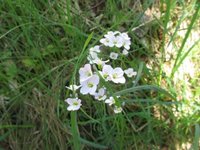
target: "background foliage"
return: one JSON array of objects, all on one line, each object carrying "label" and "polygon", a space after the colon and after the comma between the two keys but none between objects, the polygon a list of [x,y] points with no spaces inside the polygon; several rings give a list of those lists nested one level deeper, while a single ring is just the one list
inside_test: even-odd
[{"label": "background foliage", "polygon": [[[84,105],[82,110],[78,111],[76,116],[80,134],[79,140],[83,149],[198,149],[200,133],[199,125],[200,121],[200,84],[199,40],[200,35],[199,2],[195,0],[188,1],[152,0],[147,1],[141,0],[80,0],[42,0],[0,0],[0,101],[0,149],[26,150],[31,149],[72,149],[75,138],[72,138],[70,114],[66,109],[64,101],[69,95],[65,88],[71,82],[72,72],[77,71],[76,64],[81,65],[86,62],[86,56],[89,47],[95,44],[109,30],[127,31],[132,39],[132,45],[130,54],[124,61],[125,65],[133,67],[138,73],[132,90],[125,92],[121,99],[128,103],[123,114],[115,115],[109,108],[87,96],[82,97]],[[83,48],[86,40],[93,31],[94,35],[86,49]],[[159,86],[167,91],[170,95],[156,87]],[[125,86],[132,86],[131,82]],[[142,85],[141,89],[135,90]]]}]

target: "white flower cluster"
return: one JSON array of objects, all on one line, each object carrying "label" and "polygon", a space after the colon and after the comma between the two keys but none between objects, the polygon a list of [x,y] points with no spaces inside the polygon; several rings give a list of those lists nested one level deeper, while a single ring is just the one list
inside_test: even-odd
[{"label": "white flower cluster", "polygon": [[[119,96],[116,97],[111,94],[105,87],[100,84],[100,80],[104,80],[106,82],[112,82],[115,84],[123,84],[126,82],[126,78],[124,76],[125,73],[128,78],[130,78],[136,75],[137,73],[131,68],[124,70],[120,67],[116,67],[114,68],[109,64],[107,63],[111,60],[104,60],[98,56],[102,53],[102,48],[110,48],[114,48],[115,52],[111,50],[109,58],[113,60],[114,61],[118,59],[118,56],[123,55],[128,55],[128,51],[130,50],[131,40],[127,33],[120,33],[119,31],[115,31],[115,32],[110,31],[99,41],[103,44],[101,45],[97,45],[89,49],[89,54],[87,58],[89,62],[79,69],[79,75],[80,85],[70,85],[69,87],[65,87],[70,90],[75,91],[74,92],[80,88],[80,93],[84,95],[88,94],[93,96],[94,98],[95,99],[99,101],[103,101],[110,106],[112,106],[115,113],[119,113],[122,112],[121,102],[118,103]],[[69,105],[67,109],[70,111],[78,110],[82,104],[81,105],[81,100],[76,97],[77,98],[68,98],[66,101]]]}]

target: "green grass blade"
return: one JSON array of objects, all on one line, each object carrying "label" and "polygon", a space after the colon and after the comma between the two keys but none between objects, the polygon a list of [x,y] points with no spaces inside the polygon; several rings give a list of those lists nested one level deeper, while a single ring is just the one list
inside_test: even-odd
[{"label": "green grass blade", "polygon": [[134,87],[119,91],[113,94],[116,95],[122,95],[132,92],[143,90],[152,90],[160,92],[174,99],[174,96],[173,96],[165,90],[157,86],[153,85],[141,85],[143,86],[138,86]]},{"label": "green grass blade", "polygon": [[168,101],[170,102],[166,101],[168,102],[164,101],[162,101],[158,99],[131,99],[129,100],[124,100],[124,102],[129,103],[150,103],[154,104],[167,105],[179,104],[179,102],[174,102]]},{"label": "green grass blade", "polygon": [[66,0],[67,8],[67,16],[68,22],[71,26],[72,23],[72,19],[70,9],[71,11],[70,7],[71,9],[71,0]]},{"label": "green grass blade", "polygon": [[142,74],[144,63],[142,61],[139,66],[139,67],[136,78],[134,84],[134,86],[136,86],[140,79]]},{"label": "green grass blade", "polygon": [[75,84],[76,84],[76,80],[75,79],[78,68],[80,68],[80,65],[83,59],[83,57],[84,59],[86,54],[85,51],[86,49],[89,44],[89,43],[91,40],[93,36],[93,33],[91,33],[88,37],[85,42],[82,50],[79,57],[75,66],[75,69],[72,76],[72,80],[74,83]]},{"label": "green grass blade", "polygon": [[33,125],[2,125],[1,124],[0,129],[9,128],[31,128],[35,126]]},{"label": "green grass blade", "polygon": [[189,36],[191,31],[194,24],[197,19],[199,10],[200,8],[200,4],[197,4],[197,7],[195,12],[193,16],[190,24],[187,31],[182,43],[180,49],[178,50],[177,57],[176,57],[174,65],[172,70],[171,77],[173,77],[177,66],[177,63],[180,57],[186,42]]},{"label": "green grass blade", "polygon": [[193,144],[191,150],[199,150],[199,146],[200,136],[200,125],[199,124],[195,124],[195,135]]},{"label": "green grass blade", "polygon": [[167,6],[166,11],[164,18],[163,31],[163,37],[161,43],[161,53],[160,68],[158,81],[159,85],[160,85],[162,78],[163,65],[165,50],[164,50],[166,38],[166,33],[167,35],[168,30],[167,26],[170,20],[170,15],[171,5],[172,5],[170,0],[166,0],[166,8]]},{"label": "green grass blade", "polygon": [[84,144],[85,144],[94,148],[101,149],[108,149],[108,147],[103,145],[99,144],[86,140],[82,138],[80,138],[80,141]]},{"label": "green grass blade", "polygon": [[195,42],[189,49],[180,59],[177,64],[174,70],[174,72],[176,72],[183,62],[188,55],[193,49],[200,41],[200,40],[199,40]]}]

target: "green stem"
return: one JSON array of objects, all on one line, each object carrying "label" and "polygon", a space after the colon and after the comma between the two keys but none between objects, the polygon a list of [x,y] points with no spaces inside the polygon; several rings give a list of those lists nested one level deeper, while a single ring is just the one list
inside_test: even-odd
[{"label": "green stem", "polygon": [[74,149],[76,150],[80,150],[81,144],[80,143],[80,139],[79,141],[80,137],[80,136],[77,123],[77,112],[76,111],[72,111],[71,114],[71,128],[72,132],[73,140]]}]

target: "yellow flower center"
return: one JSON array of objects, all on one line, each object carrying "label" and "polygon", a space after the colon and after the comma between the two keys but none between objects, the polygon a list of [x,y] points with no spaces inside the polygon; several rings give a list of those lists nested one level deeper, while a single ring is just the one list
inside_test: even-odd
[{"label": "yellow flower center", "polygon": [[77,106],[78,104],[78,102],[74,102],[73,105]]},{"label": "yellow flower center", "polygon": [[92,83],[88,83],[88,87],[91,88],[95,85]]},{"label": "yellow flower center", "polygon": [[85,74],[88,76],[88,77],[92,75],[89,71]]},{"label": "yellow flower center", "polygon": [[108,77],[108,74],[104,74],[103,77],[106,78]]},{"label": "yellow flower center", "polygon": [[115,79],[117,78],[117,74],[115,72],[113,75],[114,80]]}]

